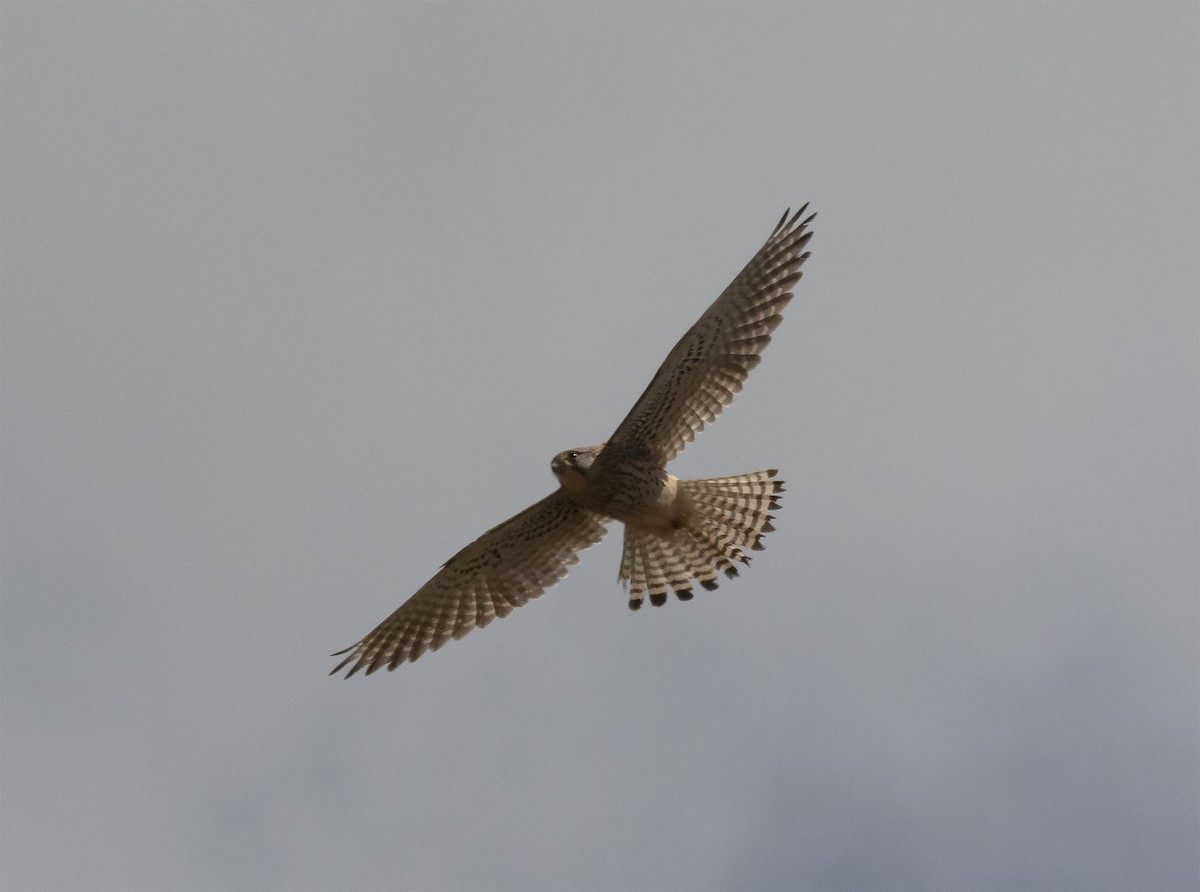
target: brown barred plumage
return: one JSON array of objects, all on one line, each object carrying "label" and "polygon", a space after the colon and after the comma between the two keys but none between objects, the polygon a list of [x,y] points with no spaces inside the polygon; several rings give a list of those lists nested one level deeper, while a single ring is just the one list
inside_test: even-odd
[{"label": "brown barred plumage", "polygon": [[691,600],[693,580],[708,591],[718,587],[718,573],[733,578],[749,559],[746,550],[761,551],[783,488],[774,470],[713,479],[678,480],[664,467],[738,393],[769,341],[809,253],[803,250],[811,237],[806,205],[794,214],[786,212],[762,248],[675,346],[633,408],[606,443],[562,452],[551,461],[560,489],[486,533],[452,557],[434,577],[361,641],[334,656],[346,655],[331,672],[348,669],[346,675],[396,667],[513,611],[562,578],[581,550],[600,540],[612,518],[626,524],[620,576],[629,586],[629,607],[636,609],[647,595],[654,606],[664,604],[670,591],[681,600]]},{"label": "brown barred plumage", "polygon": [[646,594],[654,606],[665,604],[668,589],[681,600],[691,600],[693,579],[709,590],[717,588],[717,572],[724,572],[730,579],[737,575],[737,563],[749,564],[749,558],[743,550],[763,551],[762,536],[773,530],[771,510],[778,509],[783,483],[773,479],[778,471],[774,469],[733,477],[678,481],[679,490],[689,499],[694,510],[690,521],[665,535],[626,524],[620,578],[628,585],[630,609],[639,609]]}]

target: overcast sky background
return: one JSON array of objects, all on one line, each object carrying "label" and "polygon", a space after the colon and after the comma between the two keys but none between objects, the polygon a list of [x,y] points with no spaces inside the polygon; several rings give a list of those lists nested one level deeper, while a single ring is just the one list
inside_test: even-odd
[{"label": "overcast sky background", "polygon": [[[1198,297],[1200,293],[1200,8],[1195,3],[1031,5],[102,5],[4,3],[0,52],[3,216],[2,884],[9,889],[1196,889],[1200,884]],[[806,273],[764,360],[732,407],[671,466],[686,477],[780,467],[789,490],[765,553],[720,591],[632,615],[618,584],[619,526],[538,603],[391,674],[331,680],[329,654],[361,638],[474,536],[551,491],[554,452],[607,438],[673,344],[763,242],[785,207],[809,201],[818,213]]]}]

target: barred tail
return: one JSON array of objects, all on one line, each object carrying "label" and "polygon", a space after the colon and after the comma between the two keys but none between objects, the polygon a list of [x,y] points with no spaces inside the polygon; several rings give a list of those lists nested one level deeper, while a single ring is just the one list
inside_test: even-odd
[{"label": "barred tail", "polygon": [[690,521],[666,536],[626,525],[620,576],[628,584],[630,609],[639,609],[647,592],[654,607],[666,603],[668,588],[681,600],[692,599],[692,579],[708,590],[716,589],[718,571],[730,578],[738,576],[737,563],[749,564],[749,558],[742,549],[763,550],[762,535],[773,530],[770,511],[778,508],[783,483],[772,480],[778,472],[774,469],[731,477],[678,481],[680,497],[690,501]]}]

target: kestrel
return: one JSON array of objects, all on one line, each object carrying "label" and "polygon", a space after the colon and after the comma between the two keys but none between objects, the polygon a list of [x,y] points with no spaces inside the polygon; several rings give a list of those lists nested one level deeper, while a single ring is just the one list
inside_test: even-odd
[{"label": "kestrel", "polygon": [[350,667],[346,676],[396,667],[513,611],[564,577],[581,550],[601,540],[611,519],[624,522],[625,533],[619,577],[628,587],[629,607],[638,610],[647,594],[655,607],[666,603],[668,589],[683,601],[693,598],[692,580],[709,590],[718,588],[718,574],[737,577],[737,563],[750,563],[743,549],[762,550],[762,536],[770,531],[783,487],[775,469],[722,478],[680,480],[664,467],[740,391],[750,370],[756,367],[801,274],[814,213],[797,224],[807,205],[794,214],[786,211],[765,244],[673,348],[634,407],[606,443],[562,451],[550,463],[560,486],[552,494],[487,532],[453,556],[425,585],[358,643],[333,656],[348,654],[330,673]]}]

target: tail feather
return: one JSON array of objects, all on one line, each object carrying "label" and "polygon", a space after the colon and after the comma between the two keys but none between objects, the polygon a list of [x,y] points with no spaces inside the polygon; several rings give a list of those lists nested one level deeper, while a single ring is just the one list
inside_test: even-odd
[{"label": "tail feather", "polygon": [[655,604],[664,603],[669,585],[665,570],[669,557],[665,554],[659,539],[652,537],[644,541],[644,550],[642,558],[643,571],[651,602]]},{"label": "tail feather", "polygon": [[681,600],[692,599],[692,579],[709,591],[718,588],[718,572],[731,579],[738,575],[737,563],[749,564],[749,558],[743,550],[763,551],[762,536],[774,530],[770,510],[778,509],[783,482],[772,480],[778,471],[769,470],[730,477],[679,481],[681,497],[688,499],[693,509],[690,522],[666,536],[626,525],[620,576],[628,584],[630,609],[639,609],[647,593],[653,606],[665,604],[669,589]]}]

